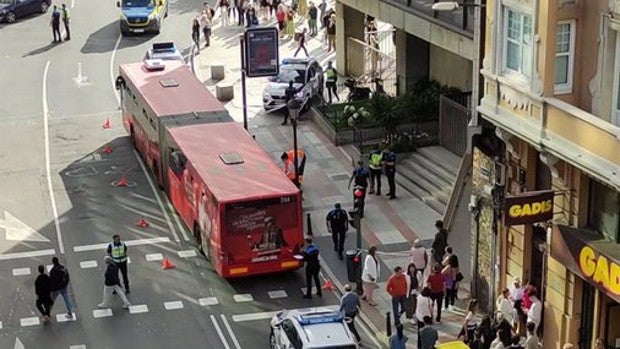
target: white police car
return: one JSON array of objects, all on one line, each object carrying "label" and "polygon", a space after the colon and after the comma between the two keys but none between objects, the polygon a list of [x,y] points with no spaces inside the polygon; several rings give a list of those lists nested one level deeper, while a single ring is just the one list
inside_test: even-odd
[{"label": "white police car", "polygon": [[343,316],[339,311],[337,307],[322,307],[320,308],[311,308],[295,310],[284,310],[275,314],[271,321],[271,331],[269,339],[271,349],[336,349],[359,349],[354,336],[350,331]]},{"label": "white police car", "polygon": [[282,60],[279,70],[279,74],[270,78],[268,83],[263,92],[263,108],[268,112],[275,111],[286,107],[285,91],[291,80],[297,91],[296,98],[302,102],[302,109],[314,96],[322,94],[323,88],[323,69],[315,59],[309,58],[287,58]]},{"label": "white police car", "polygon": [[166,42],[164,43],[154,43],[150,49],[147,52],[143,60],[177,60],[181,62],[186,63],[181,53],[172,42]]}]

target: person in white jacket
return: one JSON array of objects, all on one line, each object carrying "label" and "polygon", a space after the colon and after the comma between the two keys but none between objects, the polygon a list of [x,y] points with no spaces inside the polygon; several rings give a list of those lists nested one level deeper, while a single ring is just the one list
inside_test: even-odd
[{"label": "person in white jacket", "polygon": [[362,273],[363,291],[362,299],[369,302],[367,303],[372,306],[378,305],[374,301],[373,295],[374,289],[378,279],[380,271],[379,261],[376,257],[376,246],[371,246],[365,259]]},{"label": "person in white jacket", "polygon": [[513,306],[509,298],[510,296],[510,292],[507,288],[502,291],[502,294],[498,298],[496,302],[496,307],[497,311],[501,312],[504,318],[513,326],[515,325],[515,315],[516,311]]}]

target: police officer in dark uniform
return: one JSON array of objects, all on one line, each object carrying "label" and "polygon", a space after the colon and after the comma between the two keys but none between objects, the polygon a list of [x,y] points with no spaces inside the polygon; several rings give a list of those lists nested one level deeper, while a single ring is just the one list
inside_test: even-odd
[{"label": "police officer in dark uniform", "polygon": [[53,10],[51,16],[51,20],[50,24],[52,28],[53,33],[53,37],[54,39],[52,43],[57,43],[62,41],[62,39],[60,31],[60,23],[61,15],[56,5],[54,5]]},{"label": "police officer in dark uniform", "polygon": [[326,217],[326,223],[328,231],[332,234],[333,241],[334,245],[334,249],[338,254],[338,258],[343,261],[343,253],[345,237],[348,230],[348,219],[347,212],[341,208],[341,203],[336,203],[334,209],[329,212]]},{"label": "police officer in dark uniform", "polygon": [[370,173],[366,167],[364,166],[363,161],[359,160],[357,163],[358,167],[354,169],[351,176],[348,184],[348,188],[350,188],[351,183],[354,181],[356,187],[362,188],[363,193],[363,198],[365,198],[366,193],[366,189],[368,186],[368,180],[370,176]]},{"label": "police officer in dark uniform", "polygon": [[384,171],[388,181],[389,191],[386,195],[391,199],[396,198],[395,189],[395,169],[396,157],[395,153],[390,150],[387,144],[385,144],[384,147],[382,161],[383,161]]},{"label": "police officer in dark uniform", "polygon": [[304,296],[305,299],[312,299],[312,281],[313,279],[317,289],[317,295],[322,298],[322,292],[320,283],[319,278],[320,267],[319,260],[319,251],[317,247],[313,244],[312,238],[308,237],[305,240],[305,248],[302,252],[303,260],[306,264],[305,270],[307,287],[307,292]]},{"label": "police officer in dark uniform", "polygon": [[[290,101],[294,99],[297,92],[297,90],[293,85],[294,81],[289,81],[289,85],[286,89],[285,91],[285,95],[286,105]],[[287,125],[289,116],[289,113],[288,106],[283,107],[284,115],[284,120],[282,124],[283,125]]]}]

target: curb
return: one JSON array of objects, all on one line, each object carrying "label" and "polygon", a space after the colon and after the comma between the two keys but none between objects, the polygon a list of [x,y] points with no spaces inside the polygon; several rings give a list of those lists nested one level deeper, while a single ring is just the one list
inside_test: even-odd
[{"label": "curb", "polygon": [[[375,326],[370,319],[364,312],[360,310],[359,317],[363,326],[362,330],[363,330],[370,336],[371,340],[374,344],[378,345],[378,348],[388,348],[388,340],[387,336],[382,336],[386,338],[382,341],[378,335],[379,334],[385,334],[385,331],[382,331]],[[340,298],[344,293],[344,286],[329,267],[319,254],[319,259],[321,263],[323,277],[326,281],[328,279],[332,281],[337,290],[338,294],[337,294]]]}]

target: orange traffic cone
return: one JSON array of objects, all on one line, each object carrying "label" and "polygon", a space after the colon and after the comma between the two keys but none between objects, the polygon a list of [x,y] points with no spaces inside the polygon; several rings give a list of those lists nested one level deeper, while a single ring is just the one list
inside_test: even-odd
[{"label": "orange traffic cone", "polygon": [[171,269],[176,267],[169,259],[168,257],[164,257],[163,261],[162,262],[162,269]]},{"label": "orange traffic cone", "polygon": [[322,287],[323,290],[332,290],[333,292],[334,288],[334,287],[331,281],[330,280],[326,280],[325,284]]},{"label": "orange traffic cone", "polygon": [[123,177],[117,181],[117,186],[119,186],[126,187],[128,184],[127,179],[126,181],[125,177]]},{"label": "orange traffic cone", "polygon": [[110,120],[108,117],[103,125],[102,124],[103,129],[109,129],[110,127]]},{"label": "orange traffic cone", "polygon": [[112,149],[109,145],[105,147],[104,146],[103,153],[108,154],[112,153],[113,150]]},{"label": "orange traffic cone", "polygon": [[147,228],[149,225],[145,218],[141,218],[137,223],[136,226],[140,227],[141,228]]}]

